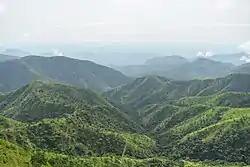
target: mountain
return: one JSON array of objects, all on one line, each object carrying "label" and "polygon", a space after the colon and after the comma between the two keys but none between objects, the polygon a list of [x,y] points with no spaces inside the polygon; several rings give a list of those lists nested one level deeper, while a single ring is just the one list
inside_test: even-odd
[{"label": "mountain", "polygon": [[172,55],[174,56],[157,57],[150,59],[149,59],[144,63],[147,65],[152,65],[159,66],[157,65],[168,66],[173,66],[185,64],[189,62],[188,59],[185,58],[177,55]]},{"label": "mountain", "polygon": [[250,63],[246,63],[246,64],[241,65],[237,67],[237,68],[232,71],[232,73],[237,73],[250,74]]},{"label": "mountain", "polygon": [[9,60],[17,59],[20,57],[6,55],[2,54],[0,54],[0,62],[6,61]]},{"label": "mountain", "polygon": [[114,66],[114,68],[122,72],[127,75],[136,77],[140,76],[151,75],[163,75],[164,77],[164,73],[171,70],[173,68],[177,66],[178,67],[189,62],[188,61],[186,58],[179,56],[175,55],[173,56],[157,57],[150,59],[149,59],[142,65],[138,65],[120,66],[121,67]]},{"label": "mountain", "polygon": [[0,95],[0,166],[99,166],[133,166],[137,167],[158,166],[182,167],[211,166],[227,166],[235,167],[246,166],[250,164],[249,154],[250,146],[249,140],[250,124],[250,96],[249,89],[250,75],[242,74],[233,74],[226,77],[214,79],[183,81],[174,81],[161,77],[153,76],[137,78],[134,82],[105,93],[109,99],[88,89],[79,88],[65,84],[46,81],[35,81],[23,87],[9,93]]},{"label": "mountain", "polygon": [[106,92],[103,94],[113,101],[120,104],[125,104],[137,109],[145,106],[151,104],[160,103],[176,99],[183,97],[194,96],[206,96],[220,93],[233,91],[236,92],[250,92],[250,75],[242,74],[233,74],[222,78],[212,79],[199,80],[181,81],[172,81],[165,78],[156,76],[151,76],[138,78],[132,83]]},{"label": "mountain", "polygon": [[0,133],[0,137],[6,137],[15,144],[32,149],[40,149],[60,153],[66,153],[70,155],[103,155],[108,153],[112,153],[116,155],[121,155],[126,144],[126,154],[140,157],[144,157],[150,155],[154,149],[155,145],[154,140],[144,135],[136,134],[139,127],[134,124],[125,113],[119,110],[99,95],[89,90],[76,88],[71,86],[55,83],[51,83],[36,81],[15,91],[2,96],[1,98],[0,121],[2,125]]},{"label": "mountain", "polygon": [[250,55],[246,53],[242,52],[241,53],[225,54],[216,54],[210,57],[206,57],[209,59],[216,61],[218,61],[226,63],[231,63],[235,65],[240,65],[245,63],[244,59],[243,61],[242,58],[243,57],[249,57]]},{"label": "mountain", "polygon": [[122,85],[127,83],[131,80],[119,72],[107,67],[100,65],[94,63],[89,61],[83,60],[79,60],[66,57],[46,57],[32,56],[28,56],[12,61],[4,62],[0,63],[0,78],[6,78],[0,81],[0,91],[9,91],[18,88],[27,84],[33,80],[41,79],[42,80],[49,80],[62,82],[74,85],[89,88],[98,91],[102,91]]},{"label": "mountain", "polygon": [[226,77],[214,79],[185,81],[178,82],[169,80],[161,77],[154,77],[154,76],[139,78],[133,83],[105,93],[110,99],[130,109],[128,115],[133,116],[133,119],[143,127],[145,133],[155,139],[158,147],[158,154],[174,158],[189,157],[190,159],[209,160],[213,161],[217,160],[221,160],[233,162],[241,162],[250,163],[248,156],[249,152],[250,113],[250,106],[249,102],[250,96],[250,75],[242,74],[234,74]]},{"label": "mountain", "polygon": [[229,74],[236,66],[230,63],[223,63],[218,61],[214,61],[209,59],[201,58],[196,59],[193,61],[189,61],[186,59],[180,56],[169,56],[165,57],[161,57],[155,58],[149,60],[143,65],[138,65],[119,67],[114,67],[127,75],[132,76],[139,77],[137,76],[157,75],[176,80],[188,80],[200,78],[215,78],[225,76]]},{"label": "mountain", "polygon": [[24,51],[20,49],[7,49],[1,54],[4,54],[18,57],[22,57],[30,55],[30,53],[26,51]]},{"label": "mountain", "polygon": [[174,68],[165,75],[169,77],[169,78],[173,78],[179,80],[186,80],[198,78],[204,79],[205,78],[213,78],[222,77],[228,75],[233,68],[234,70],[235,66],[233,64],[229,63],[224,63],[207,59],[203,58],[199,58],[187,64],[184,64],[181,66]]}]

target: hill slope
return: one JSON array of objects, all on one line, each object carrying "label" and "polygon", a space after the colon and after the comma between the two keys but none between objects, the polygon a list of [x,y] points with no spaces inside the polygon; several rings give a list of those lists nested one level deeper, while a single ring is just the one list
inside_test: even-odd
[{"label": "hill slope", "polygon": [[[39,149],[51,151],[59,153],[66,153],[72,155],[102,155],[110,153],[118,155],[122,155],[124,147],[126,146],[126,154],[141,157],[149,156],[155,147],[155,141],[146,136],[135,133],[140,129],[127,116],[100,96],[88,90],[75,88],[67,85],[39,82],[33,82],[33,83],[1,97],[1,103],[0,114],[6,117],[0,116],[0,137],[27,148],[32,149]],[[24,122],[13,121],[12,119],[18,120]]]},{"label": "hill slope", "polygon": [[[213,166],[213,164],[187,162],[180,159],[192,160],[221,161],[226,167],[228,162],[250,164],[249,153],[250,116],[249,89],[249,75],[239,74],[216,79],[175,82],[161,77],[152,76],[137,79],[132,83],[108,92],[108,95],[117,101],[110,102],[92,91],[62,84],[42,81],[36,81],[17,90],[9,93],[0,95],[0,149],[5,152],[0,157],[0,163],[11,164],[40,164],[56,166],[106,165],[123,166],[161,166]],[[175,162],[167,159],[166,157],[173,158]],[[15,162],[10,156],[17,157]],[[116,102],[121,104],[116,107]]]},{"label": "hill slope", "polygon": [[208,160],[221,160],[233,162],[241,162],[250,163],[249,155],[250,121],[250,106],[249,102],[250,96],[250,75],[242,74],[233,74],[226,77],[214,79],[200,80],[182,81],[178,82],[169,80],[161,77],[154,76],[138,78],[133,83],[105,93],[111,99],[131,110],[129,114],[144,128],[144,133],[156,139],[158,147],[159,154],[176,158],[187,157],[191,159]]},{"label": "hill slope", "polygon": [[223,78],[212,79],[202,80],[180,81],[172,81],[162,77],[153,76],[137,78],[133,83],[124,86],[104,93],[108,98],[117,103],[124,104],[128,105],[136,109],[145,106],[149,104],[153,104],[157,103],[159,104],[163,102],[169,101],[183,97],[192,96],[206,96],[224,92],[228,92],[232,91],[237,92],[250,92],[250,75],[242,74],[234,74]]},{"label": "hill slope", "polygon": [[[129,130],[131,123],[127,117],[120,111],[115,107],[108,102],[101,96],[89,90],[76,88],[72,86],[63,84],[53,83],[42,81],[35,81],[30,84],[23,87],[15,91],[1,96],[0,103],[0,114],[13,119],[25,122],[30,122],[39,121],[45,118],[58,118],[67,117],[70,115],[75,114],[75,116],[80,115],[83,122],[90,124],[100,125],[107,128],[112,126],[112,124],[108,124],[110,121],[114,123],[117,122],[113,127],[113,128],[125,130]],[[114,120],[119,119],[116,121]]]},{"label": "hill slope", "polygon": [[33,56],[29,56],[20,59],[11,61],[5,62],[0,63],[0,71],[1,69],[0,78],[6,78],[0,82],[0,91],[9,91],[18,88],[27,84],[33,80],[39,79],[44,80],[49,80],[62,82],[74,85],[92,89],[98,91],[102,91],[122,85],[127,83],[131,80],[119,72],[107,67],[99,65],[89,61],[79,60],[69,58],[65,57],[45,57]]}]

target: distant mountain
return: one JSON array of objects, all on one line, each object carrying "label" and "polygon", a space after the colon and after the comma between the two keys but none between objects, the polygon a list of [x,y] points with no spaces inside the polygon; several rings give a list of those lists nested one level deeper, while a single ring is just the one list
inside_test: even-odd
[{"label": "distant mountain", "polygon": [[185,58],[177,55],[172,55],[174,56],[157,57],[150,59],[149,59],[144,63],[147,65],[152,65],[159,66],[157,65],[168,66],[176,66],[184,64],[189,62],[188,59]]},{"label": "distant mountain", "polygon": [[136,77],[140,76],[151,75],[164,75],[165,72],[170,70],[175,67],[178,67],[189,62],[186,58],[180,56],[174,55],[173,56],[157,57],[150,59],[149,59],[142,65],[138,65],[120,66],[114,66],[114,68],[122,72],[127,75]]},{"label": "distant mountain", "polygon": [[171,78],[178,80],[186,80],[195,79],[214,78],[221,77],[225,76],[229,74],[231,70],[233,70],[236,66],[230,63],[224,63],[203,58],[199,58],[189,63],[184,64],[181,66],[173,68],[169,71],[166,72],[165,76]]},{"label": "distant mountain", "polygon": [[103,94],[113,101],[117,103],[127,105],[133,108],[137,109],[145,106],[149,104],[161,103],[164,102],[169,101],[183,97],[194,96],[204,96],[213,95],[218,93],[234,91],[235,92],[250,92],[250,75],[242,74],[233,74],[226,77],[214,79],[199,80],[183,81],[172,81],[162,77],[154,76],[145,77],[137,78],[134,82],[118,88],[106,92]]},{"label": "distant mountain", "polygon": [[230,63],[224,63],[203,58],[199,58],[194,60],[195,61],[189,61],[186,59],[182,57],[178,56],[170,56],[168,57],[156,58],[148,60],[144,65],[131,66],[117,67],[115,68],[127,75],[136,77],[140,76],[155,75],[161,76],[176,80],[187,80],[199,78],[213,78],[225,76],[229,74],[231,70],[235,68],[235,65],[234,65]]},{"label": "distant mountain", "polygon": [[9,60],[17,59],[20,57],[6,55],[4,54],[0,54],[0,62],[6,61]]},{"label": "distant mountain", "polygon": [[107,67],[93,63],[93,62],[83,60],[79,60],[66,57],[46,57],[32,56],[28,56],[17,60],[9,61],[0,63],[0,78],[5,78],[0,81],[0,91],[9,91],[20,87],[27,84],[33,80],[41,79],[42,80],[49,80],[62,82],[92,89],[98,91],[102,91],[117,87],[127,83],[131,80],[119,72]]},{"label": "distant mountain", "polygon": [[24,51],[20,49],[7,49],[2,53],[4,54],[13,56],[22,57],[30,55],[32,53],[30,53],[26,51]]},{"label": "distant mountain", "polygon": [[237,67],[237,68],[232,71],[232,73],[237,73],[250,74],[250,63],[246,63],[246,64],[241,65]]},{"label": "distant mountain", "polygon": [[242,52],[242,53],[226,54],[216,54],[210,57],[206,57],[209,59],[216,61],[218,61],[226,63],[231,63],[235,65],[240,65],[246,63],[243,59],[242,61],[242,57],[249,57],[250,55],[246,53]]}]

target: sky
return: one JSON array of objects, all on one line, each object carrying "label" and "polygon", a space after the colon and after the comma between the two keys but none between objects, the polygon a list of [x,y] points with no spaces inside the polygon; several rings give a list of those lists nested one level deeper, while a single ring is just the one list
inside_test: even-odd
[{"label": "sky", "polygon": [[220,43],[236,43],[242,48],[249,47],[250,35],[250,0],[0,0],[0,44],[13,43],[62,43],[107,42],[197,42]]}]

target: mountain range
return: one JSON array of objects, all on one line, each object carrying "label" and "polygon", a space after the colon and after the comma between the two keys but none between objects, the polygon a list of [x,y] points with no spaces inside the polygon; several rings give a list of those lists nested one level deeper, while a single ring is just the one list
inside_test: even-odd
[{"label": "mountain range", "polygon": [[162,77],[156,76],[150,76],[138,78],[133,82],[124,86],[106,92],[103,94],[113,101],[120,104],[126,104],[136,109],[144,106],[150,104],[160,103],[177,99],[184,97],[195,96],[207,96],[220,93],[233,91],[238,92],[250,92],[250,75],[244,74],[232,74],[223,78],[211,79],[200,80],[180,81],[173,81]]},{"label": "mountain range", "polygon": [[[241,162],[241,164],[232,164],[236,166],[243,166],[250,163],[249,155],[250,119],[249,110],[250,89],[249,85],[250,76],[245,74],[236,74],[217,79],[174,82],[164,78],[155,76],[139,78],[130,84],[119,88],[119,92],[127,92],[126,99],[123,93],[109,91],[104,93],[108,98],[86,89],[73,87],[74,86],[46,81],[36,81],[9,93],[0,95],[0,149],[5,152],[4,157],[0,157],[0,162],[7,165],[14,164],[42,164],[49,166],[67,166],[88,165],[98,163],[103,166],[115,163],[125,166],[145,166],[150,163],[154,166],[198,166],[210,166],[210,161],[221,161],[226,166],[230,166],[229,162],[234,163]],[[192,162],[192,160],[208,161],[198,163]],[[115,100],[124,98],[122,102]],[[143,105],[133,106],[138,103]],[[178,161],[183,158],[186,161]],[[129,102],[130,98],[134,103]],[[19,154],[15,153],[18,149]],[[139,98],[144,96],[148,98]],[[241,143],[236,145],[232,143]]]},{"label": "mountain range", "polygon": [[[59,56],[53,57],[28,56],[19,59],[0,62],[1,91],[0,96],[0,166],[6,167],[13,166],[36,166],[57,167],[86,166],[115,167],[119,166],[130,167],[156,167],[160,166],[179,167],[238,167],[250,165],[250,81],[250,75],[247,71],[248,64],[237,67],[231,64],[218,62],[201,58],[191,62],[178,56],[164,58],[171,68],[177,68],[182,70],[172,71],[183,79],[178,80],[155,75],[151,75],[134,78],[130,78],[115,70],[89,61],[79,60]],[[165,62],[159,58],[148,61],[146,66],[165,68]],[[181,72],[189,74],[186,78]],[[220,72],[227,69],[224,73]]]},{"label": "mountain range", "polygon": [[[206,57],[207,58],[200,57],[193,60],[189,60],[185,58],[180,56],[174,55],[175,56],[158,57],[151,59],[147,61],[142,65],[138,65],[118,67],[114,66],[113,68],[119,70],[126,75],[136,77],[151,75],[156,75],[165,77],[170,79],[179,80],[190,80],[195,79],[212,78],[216,78],[225,76],[231,73],[242,73],[241,67],[249,65],[241,65],[237,66],[232,63],[229,63],[221,61],[216,61],[220,59],[213,60],[214,57]],[[217,55],[216,57],[221,57],[221,55]],[[243,73],[247,73],[244,70]],[[243,54],[238,54],[241,55]]]},{"label": "mountain range", "polygon": [[0,54],[0,62],[4,62],[4,61],[17,59],[20,57],[6,55],[4,54]]},{"label": "mountain range", "polygon": [[[250,99],[250,75],[240,74],[233,74],[226,77],[214,79],[185,81],[179,82],[173,81],[160,77],[155,76],[139,78],[132,83],[114,90],[106,92],[105,95],[118,104],[128,108],[128,115],[132,116],[134,121],[140,124],[144,129],[146,134],[149,134],[155,138],[158,145],[159,154],[167,156],[171,155],[176,158],[187,156],[191,158],[199,157],[202,160],[209,159],[214,161],[220,159],[229,161],[234,160],[240,162],[244,161],[248,163],[249,145],[250,119],[250,105],[248,100]],[[234,145],[234,143],[242,143],[239,145]]]},{"label": "mountain range", "polygon": [[116,87],[128,83],[131,79],[119,72],[107,67],[93,63],[93,62],[82,60],[78,60],[66,57],[48,57],[32,56],[29,56],[11,61],[0,62],[0,77],[5,79],[0,81],[0,92],[10,91],[25,85],[29,83],[33,80],[49,80],[61,82],[71,84],[78,86],[92,89],[98,91],[102,91]]}]

